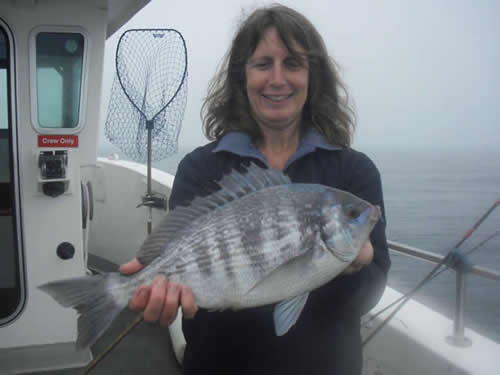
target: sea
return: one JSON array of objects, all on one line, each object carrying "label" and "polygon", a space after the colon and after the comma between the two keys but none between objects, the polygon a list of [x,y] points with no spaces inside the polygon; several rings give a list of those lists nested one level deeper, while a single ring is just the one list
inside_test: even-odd
[{"label": "sea", "polygon": [[[500,197],[500,150],[460,148],[386,148],[378,146],[362,149],[376,164],[381,173],[386,213],[387,239],[428,251],[444,255],[453,248]],[[500,344],[500,282],[467,273],[465,300],[465,326],[471,328]],[[454,271],[446,270],[427,284],[416,294],[415,299],[448,316],[453,316],[455,308],[456,278]],[[388,280],[390,286],[403,293],[412,289],[434,268],[434,264],[411,257],[391,252],[392,265]],[[474,250],[468,257],[470,262],[500,273],[500,234]],[[461,253],[469,251],[500,230],[500,205],[488,217],[458,249]],[[166,159],[152,164],[157,168],[172,174],[176,172],[178,163],[190,150],[180,149],[178,153]],[[99,153],[102,157],[109,155],[109,150],[101,149]]]}]

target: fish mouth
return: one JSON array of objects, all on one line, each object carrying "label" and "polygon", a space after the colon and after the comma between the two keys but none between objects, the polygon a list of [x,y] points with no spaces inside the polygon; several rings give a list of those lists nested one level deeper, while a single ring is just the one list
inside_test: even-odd
[{"label": "fish mouth", "polygon": [[294,93],[289,93],[291,94],[278,95],[262,94],[263,97],[270,100],[274,102],[280,102],[285,100],[288,99],[294,95]]},{"label": "fish mouth", "polygon": [[375,205],[371,207],[370,206],[370,211],[368,216],[368,220],[375,225],[379,220],[383,220],[381,209],[379,205]]},{"label": "fish mouth", "polygon": [[381,216],[381,210],[379,206],[374,206],[370,205],[370,206],[363,209],[358,210],[356,207],[352,208],[351,217],[352,222],[356,224],[363,224],[367,222],[374,223],[378,221]]}]

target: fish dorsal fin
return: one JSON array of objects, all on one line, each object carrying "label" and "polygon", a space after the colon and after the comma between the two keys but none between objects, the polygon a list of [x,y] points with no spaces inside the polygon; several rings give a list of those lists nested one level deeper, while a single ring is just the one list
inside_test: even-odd
[{"label": "fish dorsal fin", "polygon": [[163,220],[158,224],[150,235],[146,239],[137,254],[137,257],[141,264],[146,265],[162,254],[165,250],[167,241],[172,241],[186,226],[190,225],[193,221],[217,208],[251,193],[270,187],[287,184],[291,183],[290,179],[280,170],[270,169],[263,169],[253,163],[246,169],[246,173],[242,173],[234,169],[219,181],[215,183],[221,188],[210,195],[203,197],[197,197],[191,202],[189,206],[179,206],[169,212]]},{"label": "fish dorsal fin", "polygon": [[253,163],[246,169],[246,173],[242,173],[234,169],[228,174],[216,183],[221,189],[205,197],[198,197],[193,200],[189,207],[197,211],[198,214],[203,214],[249,194],[269,187],[287,184],[291,184],[291,180],[282,171],[274,169],[262,169]]}]

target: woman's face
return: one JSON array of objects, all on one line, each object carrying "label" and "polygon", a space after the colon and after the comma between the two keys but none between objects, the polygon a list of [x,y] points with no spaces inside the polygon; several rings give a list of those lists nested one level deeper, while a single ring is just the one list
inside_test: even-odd
[{"label": "woman's face", "polygon": [[[263,131],[267,129],[272,130],[283,130],[292,127],[298,128],[302,117],[303,108],[307,98],[309,74],[307,60],[298,61],[291,55],[274,28],[270,28],[264,34],[252,56],[247,60],[246,71],[247,94],[252,114]],[[305,51],[297,44],[293,47],[300,53]]]}]

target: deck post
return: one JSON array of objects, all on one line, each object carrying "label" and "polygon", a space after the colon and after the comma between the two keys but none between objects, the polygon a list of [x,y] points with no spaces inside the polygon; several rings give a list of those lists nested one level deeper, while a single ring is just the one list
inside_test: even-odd
[{"label": "deck post", "polygon": [[466,272],[461,267],[455,268],[456,274],[456,299],[453,334],[446,338],[448,343],[455,346],[462,347],[468,347],[472,345],[472,341],[465,336],[464,314],[465,302],[466,278]]}]

